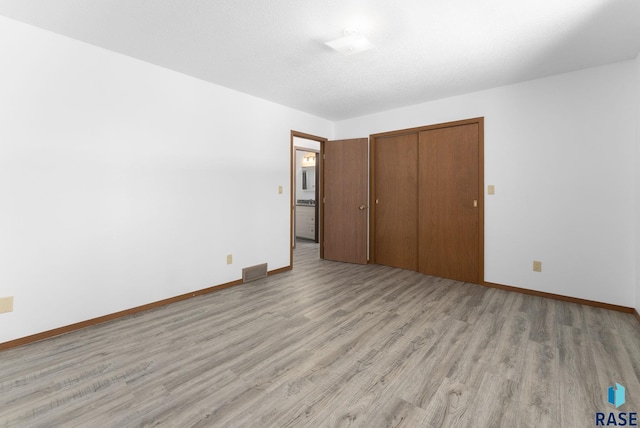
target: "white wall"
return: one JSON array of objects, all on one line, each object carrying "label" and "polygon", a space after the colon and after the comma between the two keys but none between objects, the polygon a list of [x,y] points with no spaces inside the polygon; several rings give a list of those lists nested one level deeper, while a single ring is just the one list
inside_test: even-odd
[{"label": "white wall", "polygon": [[636,88],[635,94],[636,112],[636,118],[635,122],[636,126],[636,189],[636,209],[635,213],[636,223],[636,279],[635,306],[636,310],[640,313],[640,52],[635,61],[635,66]]},{"label": "white wall", "polygon": [[[0,315],[0,343],[241,278],[241,267],[267,262],[270,270],[289,266],[289,209],[290,129],[332,138],[334,123],[0,17],[0,297],[15,296],[14,312]],[[226,254],[234,255],[234,264],[226,266]],[[278,186],[284,186],[284,194],[278,194]]]},{"label": "white wall", "polygon": [[319,151],[320,149],[320,143],[319,141],[298,137],[294,137],[293,139],[293,143],[295,147],[312,149],[310,150],[314,151]]},{"label": "white wall", "polygon": [[[485,116],[485,184],[495,184],[495,196],[485,196],[485,281],[631,307],[635,295],[635,238],[634,234],[636,201],[634,125],[637,121],[634,92],[634,61],[629,61],[441,100],[336,123],[336,138],[365,137],[369,134],[481,116]],[[543,273],[532,272],[532,260],[542,260]]]}]

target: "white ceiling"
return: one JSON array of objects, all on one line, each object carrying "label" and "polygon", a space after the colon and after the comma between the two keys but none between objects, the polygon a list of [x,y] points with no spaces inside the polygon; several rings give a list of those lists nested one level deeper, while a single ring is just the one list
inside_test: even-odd
[{"label": "white ceiling", "polygon": [[[100,0],[0,0],[0,14],[21,21],[205,80],[333,120],[339,120],[454,95],[633,58],[640,52],[640,0],[419,0]],[[344,28],[356,28],[375,44],[375,49],[351,56],[343,56],[329,49],[324,43],[342,36]]]}]

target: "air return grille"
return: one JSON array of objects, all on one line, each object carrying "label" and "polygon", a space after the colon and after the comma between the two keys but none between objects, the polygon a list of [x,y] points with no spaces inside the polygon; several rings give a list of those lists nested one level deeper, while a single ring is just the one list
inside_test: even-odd
[{"label": "air return grille", "polygon": [[247,267],[242,269],[242,275],[243,283],[248,282],[267,277],[267,263],[256,265],[255,266]]}]

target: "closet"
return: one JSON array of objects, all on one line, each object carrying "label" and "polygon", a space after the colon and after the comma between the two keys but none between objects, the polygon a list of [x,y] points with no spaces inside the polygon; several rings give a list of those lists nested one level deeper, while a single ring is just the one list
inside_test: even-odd
[{"label": "closet", "polygon": [[480,284],[483,280],[483,117],[468,120],[372,135],[371,140],[371,188],[370,257],[372,262],[421,272],[425,274]]}]

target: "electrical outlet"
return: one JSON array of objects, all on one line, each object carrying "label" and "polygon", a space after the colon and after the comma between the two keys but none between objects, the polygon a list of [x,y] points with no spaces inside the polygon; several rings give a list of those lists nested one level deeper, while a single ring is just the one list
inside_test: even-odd
[{"label": "electrical outlet", "polygon": [[14,297],[12,296],[10,297],[6,297],[0,298],[0,313],[6,313],[13,312],[13,305]]},{"label": "electrical outlet", "polygon": [[491,195],[495,195],[495,185],[488,185],[488,194]]},{"label": "electrical outlet", "polygon": [[536,272],[541,272],[542,270],[542,262],[540,261],[533,261],[533,271]]},{"label": "electrical outlet", "polygon": [[233,258],[232,254],[228,254],[227,257],[227,264],[229,265],[233,263]]}]

